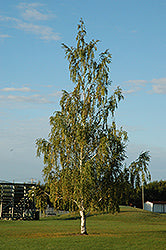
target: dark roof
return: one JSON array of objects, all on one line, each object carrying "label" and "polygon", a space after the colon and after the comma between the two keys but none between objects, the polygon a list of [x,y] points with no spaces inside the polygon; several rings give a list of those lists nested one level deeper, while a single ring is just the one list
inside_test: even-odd
[{"label": "dark roof", "polygon": [[0,185],[7,185],[20,186],[20,185],[23,186],[21,185],[26,186],[36,186],[36,183],[31,184],[29,183],[17,183],[13,182],[15,183],[7,182],[0,182]]},{"label": "dark roof", "polygon": [[153,201],[150,203],[157,204],[166,204],[166,201]]}]

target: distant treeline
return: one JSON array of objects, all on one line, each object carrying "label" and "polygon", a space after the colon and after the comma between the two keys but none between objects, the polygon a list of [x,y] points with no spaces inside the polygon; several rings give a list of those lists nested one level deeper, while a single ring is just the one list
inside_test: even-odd
[{"label": "distant treeline", "polygon": [[[154,181],[144,185],[144,190],[145,202],[148,201],[166,201],[166,181],[161,180],[159,181]],[[134,187],[132,183],[133,182],[126,182],[126,183],[122,197],[121,203],[122,205],[126,205],[135,206],[139,208],[142,208],[141,193],[142,192],[140,183],[138,180],[138,182]]]},{"label": "distant treeline", "polygon": [[[134,207],[142,208],[141,187],[141,183],[139,179],[138,178],[136,182],[132,182],[132,177],[128,175],[127,170],[126,172],[123,176],[119,182],[119,188],[117,189],[118,193],[114,195],[119,197],[120,204],[123,205],[136,206]],[[161,180],[159,181],[154,181],[144,185],[144,189],[145,201],[166,201],[166,181]],[[49,190],[47,186],[48,185],[40,185],[40,183],[39,183],[35,192],[36,205],[39,210],[44,211],[48,205],[53,208],[53,205],[50,200],[49,197]],[[59,205],[59,209],[70,210],[68,205],[63,206],[63,204],[62,199],[61,202],[57,205]],[[76,205],[72,210],[77,210],[77,209]]]}]

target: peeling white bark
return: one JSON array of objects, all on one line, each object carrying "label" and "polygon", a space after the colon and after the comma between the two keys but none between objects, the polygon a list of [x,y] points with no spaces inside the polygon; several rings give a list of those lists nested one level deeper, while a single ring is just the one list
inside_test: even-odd
[{"label": "peeling white bark", "polygon": [[85,234],[86,235],[87,234],[86,227],[86,216],[84,211],[80,211],[81,221],[81,234]]}]

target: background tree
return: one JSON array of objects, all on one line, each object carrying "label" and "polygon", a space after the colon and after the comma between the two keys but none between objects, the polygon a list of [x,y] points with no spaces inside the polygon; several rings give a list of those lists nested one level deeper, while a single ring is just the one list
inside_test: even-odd
[{"label": "background tree", "polygon": [[146,185],[145,186],[145,201],[166,201],[166,181],[161,180],[159,181],[155,181],[151,182]]},{"label": "background tree", "polygon": [[45,208],[46,209],[49,202],[49,194],[47,193],[45,189],[46,189],[45,185],[41,185],[40,182],[30,190],[29,195],[31,198],[32,199],[34,198],[36,208],[40,211],[40,216],[42,212],[45,212]]},{"label": "background tree", "polygon": [[142,185],[141,183],[142,189],[142,206],[144,210],[144,185],[146,182],[151,180],[151,175],[149,170],[148,169],[149,164],[150,160],[150,155],[149,151],[144,151],[146,152],[141,153],[137,159],[135,160],[137,161],[132,162],[129,168],[130,168],[132,175],[135,178],[136,182],[136,186],[139,186],[140,180],[141,178]]},{"label": "background tree", "polygon": [[69,47],[64,44],[62,45],[69,63],[70,78],[75,85],[72,92],[63,91],[62,97],[60,103],[60,111],[56,111],[50,118],[51,131],[47,139],[38,139],[36,143],[37,147],[37,156],[44,155],[44,172],[45,180],[50,188],[50,192],[51,202],[53,202],[55,207],[61,206],[75,210],[77,206],[79,210],[81,218],[81,233],[86,235],[86,211],[97,209],[104,211],[114,212],[119,210],[119,196],[118,179],[121,173],[121,169],[125,156],[125,151],[127,136],[126,132],[121,128],[118,130],[114,120],[114,116],[118,103],[123,97],[119,87],[109,95],[109,86],[111,82],[109,79],[109,65],[111,62],[111,55],[108,50],[99,54],[98,61],[95,56],[98,40],[93,40],[88,43],[85,41],[86,33],[83,21],[80,19],[76,41],[76,47]]},{"label": "background tree", "polygon": [[120,202],[121,205],[133,205],[134,203],[134,194],[135,192],[134,187],[131,180],[131,174],[128,168],[125,165],[125,167],[121,173],[119,180],[119,185],[121,190],[120,193],[121,197]]}]

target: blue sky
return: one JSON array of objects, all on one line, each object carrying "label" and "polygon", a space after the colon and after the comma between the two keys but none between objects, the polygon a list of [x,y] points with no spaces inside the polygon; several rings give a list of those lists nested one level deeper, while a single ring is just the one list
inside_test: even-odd
[{"label": "blue sky", "polygon": [[0,160],[0,180],[24,182],[28,182],[33,178],[37,181],[42,179],[43,160],[36,158],[35,140],[39,137],[46,138],[49,132],[49,118],[58,107],[62,89],[73,90],[73,85],[69,79],[68,63],[64,56],[64,52],[61,46],[62,42],[74,47],[78,21],[83,17],[87,30],[87,39],[100,39],[99,52],[109,48],[112,55],[111,73],[112,85],[122,87],[125,98],[120,104],[117,113],[117,123],[127,130],[129,138],[127,153],[128,157],[127,164],[136,159],[142,151],[149,150],[152,158],[149,168],[152,175],[152,180],[166,179],[166,117],[165,113],[166,101],[166,14],[166,0],[105,0],[101,1],[97,0],[45,0],[34,1],[6,0],[0,2]]}]

